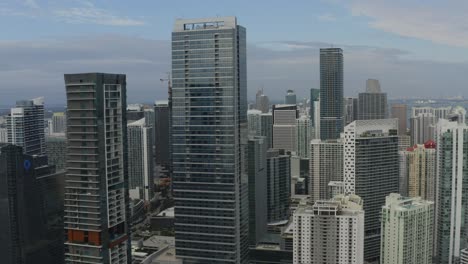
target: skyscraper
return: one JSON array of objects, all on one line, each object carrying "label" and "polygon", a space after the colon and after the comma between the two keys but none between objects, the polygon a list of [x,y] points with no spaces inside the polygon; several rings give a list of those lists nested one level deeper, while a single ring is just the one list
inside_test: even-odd
[{"label": "skyscraper", "polygon": [[261,125],[261,136],[265,137],[266,144],[268,149],[273,147],[273,118],[272,113],[264,113],[260,115]]},{"label": "skyscraper", "polygon": [[44,115],[44,100],[42,97],[30,100],[16,101],[16,107],[11,108],[10,114],[7,117],[8,141],[10,143],[22,147],[25,154],[34,155],[45,155],[45,139],[44,130],[45,126]]},{"label": "skyscraper", "polygon": [[385,203],[385,197],[391,193],[397,193],[399,190],[399,176],[398,135],[397,136],[398,124],[398,119],[380,119],[378,120],[358,120],[351,123],[345,127],[344,136],[344,190],[345,194],[355,194],[361,197],[364,201],[364,210],[366,215],[365,226],[365,241],[364,252],[366,261],[374,261],[379,259],[380,255],[380,234],[381,230],[380,219],[381,208]]},{"label": "skyscraper", "polygon": [[55,165],[57,170],[58,171],[62,171],[66,169],[67,142],[65,134],[54,134],[46,137],[46,154],[48,158],[49,165]]},{"label": "skyscraper", "polygon": [[298,117],[297,105],[273,105],[273,148],[278,149],[283,149],[287,151],[296,151],[296,146],[297,142],[296,133],[297,126],[296,125],[296,120]]},{"label": "skyscraper", "polygon": [[400,194],[393,193],[386,197],[386,203],[382,210],[382,225],[381,254],[380,264],[406,263],[417,264],[432,264],[432,258],[434,210],[434,202],[424,200],[419,197],[411,198],[401,196]]},{"label": "skyscraper", "polygon": [[63,172],[57,173],[54,167],[48,165],[46,156],[24,154],[21,147],[8,144],[0,143],[0,201],[0,212],[0,245],[0,253],[2,257],[2,263],[9,264],[47,264],[52,263],[57,264],[64,263],[63,224],[63,203],[64,177]]},{"label": "skyscraper", "polygon": [[66,114],[63,112],[55,112],[52,117],[52,133],[65,133],[66,127]]},{"label": "skyscraper", "polygon": [[267,229],[267,191],[265,187],[267,184],[267,161],[266,157],[267,149],[265,137],[250,137],[248,143],[248,172],[249,182],[248,186],[249,190],[249,244],[254,247],[266,233]]},{"label": "skyscraper", "polygon": [[257,136],[261,136],[262,133],[261,132],[262,127],[261,126],[261,117],[262,113],[260,110],[252,109],[247,111],[248,129],[248,134],[250,135]]},{"label": "skyscraper", "polygon": [[153,168],[152,127],[148,127],[145,118],[127,124],[128,155],[128,166],[129,184],[130,198],[135,199],[142,199],[149,202],[153,197]]},{"label": "skyscraper", "polygon": [[338,139],[343,130],[344,122],[343,109],[344,111],[343,100],[343,51],[339,48],[326,48],[324,49],[320,49],[320,136],[322,140],[333,139]]},{"label": "skyscraper", "polygon": [[311,141],[310,145],[309,174],[309,194],[314,202],[318,200],[330,199],[332,197],[328,186],[331,181],[343,182],[343,142],[339,140],[322,141],[316,139]]},{"label": "skyscraper", "polygon": [[399,135],[406,135],[407,131],[407,124],[408,120],[407,115],[407,105],[405,104],[392,104],[391,109],[391,118],[398,118],[399,126],[398,131]]},{"label": "skyscraper", "polygon": [[65,185],[65,230],[67,234],[65,256],[66,263],[131,263],[131,251],[129,229],[127,154],[126,90],[126,76],[122,74],[90,73],[64,74],[67,99],[67,138],[68,142],[67,169]]},{"label": "skyscraper", "polygon": [[410,119],[411,143],[413,145],[418,144],[422,144],[429,140],[434,140],[435,135],[434,134],[435,129],[435,125],[438,119],[431,113],[420,113]]},{"label": "skyscraper", "polygon": [[257,91],[256,97],[256,101],[255,108],[263,113],[268,113],[269,111],[270,102],[268,96],[264,95],[263,91],[263,87],[262,89]]},{"label": "skyscraper", "polygon": [[425,200],[435,201],[436,161],[436,146],[435,142],[430,140],[424,144],[412,146],[405,151],[406,163],[406,167],[401,167],[400,170],[406,170],[407,176],[408,197],[420,197]]},{"label": "skyscraper", "polygon": [[388,116],[387,93],[382,93],[379,81],[374,79],[368,79],[366,83],[366,93],[359,93],[358,106],[358,120],[384,119],[389,117]]},{"label": "skyscraper", "polygon": [[294,234],[293,237],[293,264],[302,264],[321,263],[326,264],[345,263],[360,264],[364,263],[363,253],[364,245],[364,211],[362,205],[362,201],[358,196],[354,195],[347,196],[339,195],[330,200],[322,200],[316,201],[313,205],[301,203],[293,215]]},{"label": "skyscraper", "polygon": [[431,114],[436,118],[436,122],[440,119],[446,119],[450,113],[453,107],[449,106],[447,107],[437,107],[439,108],[431,107],[412,107],[412,115],[410,116],[414,117],[418,116],[420,114]]},{"label": "skyscraper", "polygon": [[287,220],[289,216],[289,203],[291,191],[291,163],[290,156],[283,150],[271,149],[267,151],[267,199],[268,223]]},{"label": "skyscraper", "polygon": [[175,201],[175,226],[176,254],[183,259],[185,263],[248,263],[248,180],[246,171],[247,127],[246,70],[246,29],[238,24],[236,17],[215,17],[199,19],[176,19],[172,36],[172,124],[173,190]]},{"label": "skyscraper", "polygon": [[153,129],[155,130],[155,157],[157,165],[164,165],[168,166],[170,161],[170,118],[168,101],[156,101],[154,105],[155,124]]},{"label": "skyscraper", "polygon": [[460,256],[460,251],[464,248],[468,247],[468,217],[465,216],[468,211],[468,170],[466,165],[468,161],[468,126],[464,123],[450,122],[446,120],[439,120],[437,127],[437,177],[438,181],[437,186],[436,218],[437,222],[436,235],[436,247],[435,256],[439,264],[449,264],[458,263]]},{"label": "skyscraper", "polygon": [[302,158],[309,158],[310,156],[310,144],[312,133],[312,129],[310,119],[307,115],[303,115],[296,120],[296,155]]},{"label": "skyscraper", "polygon": [[347,125],[352,122],[356,120],[358,120],[358,106],[359,106],[358,102],[358,98],[349,97],[345,97],[347,98],[344,98],[344,111],[345,121],[345,125]]},{"label": "skyscraper", "polygon": [[285,98],[285,104],[288,104],[293,105],[297,104],[296,94],[295,94],[293,90],[288,90],[286,95]]},{"label": "skyscraper", "polygon": [[311,132],[311,138],[314,139],[319,139],[320,137],[320,102],[320,89],[311,88],[310,91],[309,110],[309,114],[311,122],[312,131]]}]

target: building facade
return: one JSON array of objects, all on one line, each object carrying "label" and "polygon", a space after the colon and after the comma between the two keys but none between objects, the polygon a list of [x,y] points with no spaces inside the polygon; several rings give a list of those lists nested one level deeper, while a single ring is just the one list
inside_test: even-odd
[{"label": "building facade", "polygon": [[45,155],[45,134],[44,99],[41,97],[30,100],[16,101],[16,107],[10,109],[10,113],[7,117],[8,143],[10,143],[22,147],[25,154],[34,155]]},{"label": "building facade", "polygon": [[408,197],[420,197],[425,200],[435,201],[436,165],[436,145],[434,141],[431,140],[421,145],[415,145],[407,149],[406,154],[406,167],[402,167],[401,170],[406,170],[407,176]]},{"label": "building facade", "polygon": [[366,93],[359,93],[358,106],[358,120],[363,120],[384,119],[388,117],[387,93],[382,93],[379,81],[374,79],[368,79],[366,83]]},{"label": "building facade", "polygon": [[248,166],[248,175],[249,179],[248,183],[249,193],[249,244],[254,247],[257,245],[266,233],[267,229],[267,191],[265,187],[267,184],[267,158],[266,160],[267,146],[264,137],[250,137],[248,143],[248,150],[247,154],[248,160],[247,164]]},{"label": "building facade", "polygon": [[154,191],[153,193],[154,183],[153,174],[154,170],[153,168],[152,127],[148,127],[145,118],[132,122],[127,125],[128,158],[129,191],[130,193],[130,198],[135,199],[142,199],[149,202],[153,197]]},{"label": "building facade", "polygon": [[345,121],[345,125],[347,125],[352,122],[356,120],[358,120],[358,106],[359,106],[358,102],[358,98],[349,97],[345,97],[347,98],[344,98],[344,111]]},{"label": "building facade", "polygon": [[398,127],[398,119],[380,119],[378,120],[358,120],[351,123],[345,127],[343,143],[344,145],[344,163],[343,167],[344,171],[344,190],[345,194],[355,194],[361,197],[364,201],[364,209],[366,213],[365,230],[365,257],[366,261],[377,261],[380,257],[380,235],[381,231],[380,218],[381,208],[385,203],[385,197],[391,193],[397,193],[399,190],[399,170],[398,137],[397,133]]},{"label": "building facade", "polygon": [[175,224],[176,254],[187,263],[246,263],[248,259],[248,182],[246,160],[247,133],[246,62],[246,29],[238,24],[236,17],[216,17],[197,19],[176,19],[172,36],[172,141],[172,167],[173,193],[175,201]]},{"label": "building facade", "polygon": [[270,223],[287,220],[289,216],[289,203],[291,191],[291,163],[290,156],[283,150],[271,149],[267,151],[267,198],[268,222]]},{"label": "building facade", "polygon": [[155,138],[154,142],[155,146],[155,159],[157,165],[163,165],[168,166],[170,162],[170,111],[168,101],[156,101],[154,105],[154,110],[155,124],[153,129],[155,130]]},{"label": "building facade", "polygon": [[302,158],[309,158],[310,156],[310,149],[309,145],[312,138],[312,129],[310,119],[307,115],[303,115],[296,120],[296,155]]},{"label": "building facade", "polygon": [[46,156],[24,154],[21,147],[9,144],[0,143],[0,201],[0,209],[2,213],[0,217],[0,231],[3,236],[0,236],[2,263],[9,264],[47,264],[51,263],[56,264],[64,263],[63,225],[63,203],[64,177],[63,172],[57,173],[54,166],[48,165]]},{"label": "building facade", "polygon": [[65,263],[131,263],[131,255],[128,199],[126,97],[126,76],[122,74],[90,73],[64,75],[67,100],[67,138],[68,142],[67,167],[65,182],[65,229],[66,233],[65,250]]},{"label": "building facade", "polygon": [[65,133],[66,131],[66,114],[63,112],[55,112],[52,116],[52,133]]},{"label": "building facade", "polygon": [[297,105],[273,105],[273,148],[278,149],[283,149],[287,151],[296,151],[297,142],[296,131],[297,129],[296,120],[298,117]]},{"label": "building facade", "polygon": [[468,171],[466,165],[468,161],[468,128],[466,124],[444,120],[440,120],[437,126],[437,171],[436,177],[438,181],[436,189],[436,221],[437,219],[435,255],[438,264],[453,264],[460,262],[460,251],[468,246],[468,217],[465,216],[468,211]]},{"label": "building facade", "polygon": [[391,107],[391,118],[398,118],[399,125],[398,132],[400,136],[402,135],[406,135],[407,133],[407,125],[408,119],[407,114],[408,110],[406,104],[392,104]]},{"label": "building facade", "polygon": [[323,140],[339,138],[344,126],[344,117],[343,112],[344,108],[343,103],[343,51],[339,48],[327,48],[323,49],[320,49],[320,138]]},{"label": "building facade", "polygon": [[265,137],[266,144],[268,149],[273,147],[273,118],[272,113],[264,113],[260,115],[261,127],[261,136]]},{"label": "building facade", "polygon": [[252,109],[247,111],[248,129],[248,134],[254,136],[261,136],[262,132],[261,134],[262,129],[261,118],[262,113],[260,110]]},{"label": "building facade", "polygon": [[423,144],[427,141],[436,139],[434,134],[435,130],[435,125],[438,119],[431,113],[420,113],[410,119],[411,145],[419,144]]},{"label": "building facade", "polygon": [[285,98],[285,102],[283,103],[293,105],[297,104],[297,101],[295,92],[292,90],[288,90],[286,95]]},{"label": "building facade", "polygon": [[263,87],[262,89],[257,91],[256,97],[256,101],[255,108],[263,113],[267,113],[269,112],[270,102],[268,96],[266,96],[263,92]]},{"label": "building facade", "polygon": [[308,192],[313,202],[320,200],[329,199],[333,197],[330,192],[329,185],[330,181],[336,181],[343,182],[343,143],[339,140],[335,141],[329,140],[331,141],[312,140],[310,144],[310,151],[311,155],[309,161],[309,190]]},{"label": "building facade", "polygon": [[66,169],[67,149],[67,142],[65,134],[54,134],[46,137],[46,154],[48,158],[49,165],[55,165],[57,170],[58,171],[62,171]]},{"label": "building facade", "polygon": [[359,264],[364,263],[364,211],[362,207],[362,201],[359,197],[354,195],[348,196],[339,195],[330,200],[322,200],[316,201],[313,205],[309,204],[301,204],[293,215],[294,232],[293,239],[293,264],[309,264],[313,263],[334,264]]},{"label": "building facade", "polygon": [[386,203],[382,210],[382,226],[381,255],[380,264],[402,264],[406,263],[417,264],[432,264],[433,242],[434,202],[424,200],[419,197],[410,198],[401,196],[400,194],[393,193],[386,197]]}]

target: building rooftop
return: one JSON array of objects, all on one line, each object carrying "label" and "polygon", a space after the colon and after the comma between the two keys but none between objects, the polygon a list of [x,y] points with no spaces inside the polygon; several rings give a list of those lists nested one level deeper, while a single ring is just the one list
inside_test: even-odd
[{"label": "building rooftop", "polygon": [[174,217],[174,207],[172,207],[165,209],[166,210],[160,212],[157,216],[160,217]]}]

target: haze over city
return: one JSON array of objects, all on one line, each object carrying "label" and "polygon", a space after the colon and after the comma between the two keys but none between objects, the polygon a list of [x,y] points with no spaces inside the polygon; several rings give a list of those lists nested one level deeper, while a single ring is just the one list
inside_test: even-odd
[{"label": "haze over city", "polygon": [[319,48],[340,46],[344,52],[344,95],[349,96],[365,90],[365,81],[369,78],[379,79],[383,90],[392,98],[417,97],[432,98],[468,96],[465,77],[468,70],[468,30],[465,26],[468,22],[468,3],[464,1],[373,1],[369,0],[353,1],[211,1],[140,1],[136,4],[131,4],[127,1],[81,1],[34,0],[18,1],[7,0],[0,4],[0,27],[3,33],[0,39],[0,77],[3,83],[0,92],[0,105],[10,106],[16,99],[46,96],[48,105],[63,105],[65,98],[63,87],[63,74],[83,71],[120,72],[128,74],[128,102],[150,102],[155,98],[164,98],[167,94],[164,84],[159,81],[170,71],[170,39],[174,18],[204,17],[235,15],[247,28],[248,98],[253,99],[257,89],[262,87],[272,100],[281,100],[287,88],[295,90],[299,98],[307,97],[309,88],[319,88]]}]

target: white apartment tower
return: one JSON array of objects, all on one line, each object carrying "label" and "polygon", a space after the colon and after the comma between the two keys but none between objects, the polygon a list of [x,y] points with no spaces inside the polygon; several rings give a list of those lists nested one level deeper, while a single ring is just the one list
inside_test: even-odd
[{"label": "white apartment tower", "polygon": [[294,230],[293,239],[293,264],[312,264],[316,263],[327,264],[360,264],[364,263],[364,212],[362,208],[362,200],[357,196],[353,195],[347,196],[339,195],[330,200],[322,200],[316,201],[314,205],[304,203],[299,205],[298,209],[294,212],[293,219]]},{"label": "white apartment tower", "polygon": [[393,193],[386,197],[386,203],[382,210],[382,220],[381,259],[380,264],[432,264],[432,260],[434,209],[434,202],[424,200],[419,197],[411,198],[401,196],[400,194]]},{"label": "white apartment tower", "polygon": [[142,199],[146,201],[151,201],[153,194],[153,182],[152,137],[152,127],[148,126],[147,127],[146,118],[142,118],[127,125],[128,153],[128,163],[129,185],[130,198],[135,199]]}]

